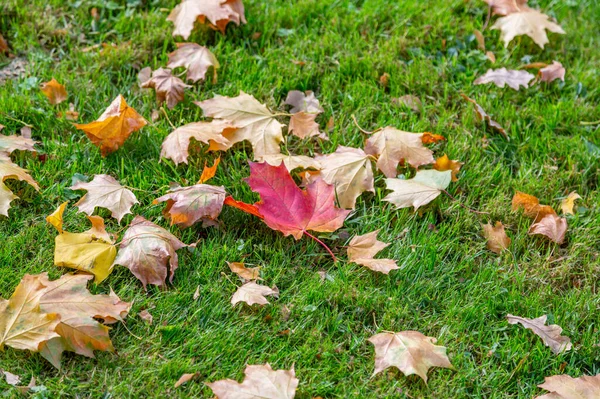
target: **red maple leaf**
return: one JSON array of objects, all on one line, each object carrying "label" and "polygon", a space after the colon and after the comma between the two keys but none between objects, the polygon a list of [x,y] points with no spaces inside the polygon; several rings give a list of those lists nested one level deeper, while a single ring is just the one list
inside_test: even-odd
[{"label": "red maple leaf", "polygon": [[333,232],[342,226],[345,219],[351,211],[340,209],[335,206],[335,191],[333,186],[318,178],[303,190],[298,187],[283,163],[277,167],[264,163],[258,163],[250,162],[250,177],[246,179],[252,190],[260,194],[261,200],[253,206],[230,199],[226,204],[256,215],[256,210],[270,228],[280,231],[286,236],[291,235],[298,240],[305,234],[323,245],[335,259],[330,249],[317,238],[312,235],[307,231],[328,232]]}]

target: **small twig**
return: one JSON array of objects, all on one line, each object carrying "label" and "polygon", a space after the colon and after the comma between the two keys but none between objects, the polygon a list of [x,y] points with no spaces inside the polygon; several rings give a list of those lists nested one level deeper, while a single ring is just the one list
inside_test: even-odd
[{"label": "small twig", "polygon": [[177,129],[176,128],[170,120],[168,116],[166,111],[165,111],[164,107],[162,107],[160,108],[169,124],[173,129]]},{"label": "small twig", "polygon": [[600,124],[600,120],[596,121],[590,122],[583,121],[580,121],[580,125],[584,126],[588,126]]},{"label": "small twig", "polygon": [[303,233],[317,242],[326,249],[329,254],[330,254],[334,261],[335,263],[337,260],[337,259],[331,250],[326,244],[316,237],[312,235],[306,231]]},{"label": "small twig", "polygon": [[478,214],[489,214],[489,212],[484,212],[475,210],[468,207],[463,204],[449,193],[449,192],[443,189],[441,191],[443,192],[449,197],[453,200],[457,202],[459,206],[460,206],[471,212]]},{"label": "small twig", "polygon": [[142,340],[142,338],[137,336],[138,335],[133,334],[127,327],[124,321],[122,319],[121,321],[123,326],[130,334],[131,335],[134,337],[139,340]]},{"label": "small twig", "polygon": [[8,114],[2,113],[2,117],[3,116],[8,119],[22,124],[25,126],[32,128],[34,127],[33,125],[29,125],[29,124],[19,119],[9,116]]},{"label": "small twig", "polygon": [[371,135],[370,134],[374,133],[375,132],[371,132],[367,131],[360,126],[357,121],[353,113],[351,116],[351,117],[354,123],[359,130],[365,134]]}]

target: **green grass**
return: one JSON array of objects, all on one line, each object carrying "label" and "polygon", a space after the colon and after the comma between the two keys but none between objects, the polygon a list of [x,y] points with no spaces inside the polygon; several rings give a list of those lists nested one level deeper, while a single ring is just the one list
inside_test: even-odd
[{"label": "green grass", "polygon": [[[598,276],[600,272],[599,160],[600,132],[598,125],[582,126],[579,122],[600,120],[600,76],[600,4],[593,0],[530,0],[530,4],[556,17],[568,35],[552,35],[544,51],[527,38],[517,39],[505,50],[496,31],[485,30],[488,49],[497,55],[496,67],[516,68],[525,63],[560,61],[567,69],[566,83],[541,84],[519,92],[471,82],[490,67],[471,33],[482,28],[488,10],[483,1],[352,0],[246,0],[247,26],[229,26],[226,35],[198,28],[189,40],[209,46],[222,64],[217,83],[198,84],[186,92],[186,100],[167,114],[176,126],[203,119],[201,110],[191,102],[246,91],[274,110],[279,108],[289,90],[314,90],[326,111],[319,119],[323,128],[332,115],[336,123],[330,141],[319,143],[288,138],[285,147],[294,154],[332,153],[339,144],[363,147],[364,137],[351,121],[351,114],[368,130],[389,125],[413,132],[432,131],[448,138],[435,151],[465,162],[459,180],[448,189],[463,205],[490,213],[481,217],[443,196],[422,211],[396,210],[381,200],[386,193],[381,174],[376,177],[376,194],[364,193],[342,230],[326,240],[341,257],[337,264],[312,240],[295,241],[267,228],[261,221],[229,207],[222,212],[222,228],[169,228],[186,244],[200,240],[195,250],[180,250],[180,267],[169,290],[144,289],[128,270],[119,266],[103,284],[89,287],[94,293],[107,293],[111,286],[121,298],[135,303],[125,325],[116,325],[110,333],[117,353],[97,353],[96,360],[66,353],[60,372],[38,355],[7,348],[0,356],[0,367],[46,386],[50,397],[210,397],[213,393],[202,383],[224,378],[242,379],[245,364],[271,363],[275,369],[295,367],[300,383],[296,398],[530,398],[543,392],[535,386],[552,374],[594,375],[600,372]],[[7,135],[30,123],[45,161],[26,153],[12,157],[40,183],[40,193],[20,183],[10,185],[21,198],[13,203],[9,218],[0,218],[0,297],[8,298],[25,273],[48,271],[53,279],[68,271],[52,265],[55,231],[43,219],[63,201],[76,201],[82,193],[69,191],[73,175],[109,174],[138,191],[135,212],[169,229],[154,198],[165,193],[170,182],[185,184],[197,181],[205,161],[215,157],[197,152],[187,166],[159,160],[160,143],[172,129],[164,117],[132,135],[123,148],[103,159],[83,133],[55,114],[69,105],[51,106],[36,87],[53,77],[65,85],[83,122],[94,121],[119,92],[147,119],[156,107],[154,93],[139,90],[136,75],[143,66],[164,67],[175,44],[167,14],[177,1],[9,0],[0,5],[0,29],[16,55],[29,61],[27,75],[0,86],[0,121]],[[367,339],[376,332],[412,329],[436,338],[446,347],[456,370],[433,369],[428,386],[393,369],[372,378],[374,351]],[[560,246],[526,232],[531,221],[509,207],[514,190],[528,192],[558,210],[561,199],[575,189],[583,198],[578,204],[586,210],[570,217],[566,243]],[[263,266],[264,284],[279,286],[282,295],[266,307],[230,306],[229,299],[239,284],[224,261],[242,261]],[[345,261],[346,236],[381,229],[380,238],[392,244],[381,254],[398,260],[401,269],[384,276]],[[239,145],[225,154],[213,184],[224,185],[234,197],[249,202],[258,199],[241,179],[249,175],[250,145]],[[530,331],[506,324],[506,313],[529,317],[549,314],[549,322],[559,324],[574,343],[573,351],[556,356]],[[480,224],[497,220],[504,222],[513,241],[510,251],[499,256],[486,250]],[[483,128],[459,93],[475,98],[510,133],[510,143]],[[422,98],[424,110],[419,115],[394,104],[391,99],[408,93]],[[87,220],[71,206],[65,216],[67,231],[87,230]],[[114,43],[120,47],[105,55],[80,49],[101,43]],[[182,373],[199,372],[199,379],[175,390],[172,386]],[[109,231],[123,231],[134,216],[129,214],[120,225],[108,218]],[[149,307],[155,323],[147,326],[136,314]],[[102,18],[94,24],[89,10],[96,6]],[[391,76],[387,88],[377,82],[384,72]],[[7,398],[18,393],[1,381]],[[281,314],[284,305],[292,310],[288,321]],[[0,56],[0,67],[11,61]],[[197,286],[201,297],[192,300]]]}]

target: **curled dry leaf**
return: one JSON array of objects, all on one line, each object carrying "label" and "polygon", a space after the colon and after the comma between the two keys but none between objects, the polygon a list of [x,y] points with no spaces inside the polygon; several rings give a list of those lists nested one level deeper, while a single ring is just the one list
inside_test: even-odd
[{"label": "curled dry leaf", "polygon": [[106,232],[103,219],[98,216],[88,216],[88,220],[92,223],[92,228],[86,232],[80,233],[71,233],[63,230],[63,215],[68,202],[64,202],[50,215],[46,217],[46,221],[55,227],[59,234],[55,238],[54,265],[62,267],[67,267],[91,273],[96,277],[95,282],[99,284],[112,272],[113,264],[117,251],[111,235]]},{"label": "curled dry leaf", "polygon": [[537,386],[550,392],[550,393],[534,398],[537,399],[596,399],[600,397],[600,374],[593,376],[582,376],[578,378],[574,378],[568,375],[558,375],[546,377],[544,383]]},{"label": "curled dry leaf", "polygon": [[211,389],[218,399],[293,399],[298,385],[299,381],[295,376],[295,372],[293,367],[289,370],[273,370],[268,363],[264,365],[248,365],[244,371],[245,377],[242,383],[229,379],[220,380],[215,382],[206,384]]},{"label": "curled dry leaf", "polygon": [[190,140],[192,139],[209,145],[208,151],[223,150],[228,149],[232,144],[224,135],[230,136],[236,129],[228,122],[220,120],[214,120],[210,122],[195,122],[184,125],[176,129],[167,136],[163,142],[161,148],[161,157],[171,159],[176,165],[188,162]]},{"label": "curled dry leaf", "polygon": [[232,22],[238,25],[246,22],[242,0],[182,0],[171,12],[166,19],[174,23],[175,29],[172,36],[181,35],[185,40],[189,37],[194,27],[194,23],[197,21],[203,24],[207,21],[211,27],[225,33],[225,29],[228,23]]},{"label": "curled dry leaf", "polygon": [[562,34],[566,33],[559,25],[549,20],[547,15],[533,9],[529,9],[525,11],[511,13],[497,20],[491,29],[499,29],[501,32],[501,38],[507,47],[514,37],[521,35],[528,35],[539,47],[543,48],[549,41],[546,31]]},{"label": "curled dry leaf", "polygon": [[243,262],[226,262],[228,265],[231,271],[238,275],[241,278],[245,280],[255,280],[259,279],[260,271],[260,267],[247,268]]},{"label": "curled dry leaf", "polygon": [[414,178],[406,180],[393,178],[389,178],[385,179],[387,189],[393,191],[382,200],[392,203],[399,209],[413,206],[416,209],[431,202],[443,191],[448,187],[451,181],[451,171],[446,171],[442,172],[434,170],[423,170],[417,172]]},{"label": "curled dry leaf", "polygon": [[556,214],[552,207],[545,205],[541,205],[537,197],[517,191],[513,197],[512,202],[512,210],[517,210],[522,207],[525,215],[533,219],[537,222],[547,215],[554,215]]},{"label": "curled dry leaf", "polygon": [[220,215],[226,194],[224,186],[214,186],[203,184],[198,184],[188,187],[180,187],[171,189],[167,194],[156,199],[152,202],[155,204],[167,201],[167,205],[163,213],[165,217],[171,220],[171,224],[176,224],[184,228],[189,227],[200,220],[206,223],[213,221]]},{"label": "curled dry leaf", "polygon": [[[194,103],[202,108],[205,116],[224,119],[238,129],[222,134],[233,144],[246,140],[251,143],[254,153],[255,160],[260,159],[263,155],[280,153],[279,143],[283,141],[282,126],[268,109],[251,95],[242,92],[236,97],[228,97],[217,95],[212,99]],[[225,150],[231,146],[216,145],[214,149]]]},{"label": "curled dry leaf", "polygon": [[307,157],[309,156],[299,155],[273,154],[262,156],[261,160],[273,166],[278,166],[283,163],[289,172],[295,169],[301,168],[302,169],[312,169],[319,170],[323,167],[320,162],[313,158]]},{"label": "curled dry leaf", "polygon": [[205,80],[206,73],[210,67],[213,67],[213,81],[216,81],[217,71],[220,65],[214,54],[207,48],[194,43],[176,43],[178,49],[168,55],[169,61],[167,65],[168,68],[185,67],[187,70],[186,79],[195,82],[201,80]]},{"label": "curled dry leaf", "polygon": [[546,325],[547,317],[546,315],[533,319],[516,316],[509,314],[507,316],[507,320],[509,324],[520,324],[527,329],[529,329],[541,338],[546,346],[550,347],[553,353],[558,354],[570,350],[572,346],[570,338],[562,335],[562,328],[557,325]]},{"label": "curled dry leaf", "polygon": [[428,337],[417,331],[404,331],[396,333],[382,333],[375,335],[368,339],[375,347],[375,368],[373,376],[392,366],[397,368],[407,376],[414,374],[419,375],[427,384],[427,372],[432,367],[436,367],[453,368],[446,354],[446,347],[434,345],[437,340],[432,337]]},{"label": "curled dry leaf", "polygon": [[374,187],[374,180],[370,156],[361,149],[339,146],[334,153],[315,157],[315,159],[321,166],[321,171],[320,175],[325,182],[334,186],[337,198],[341,208],[351,209],[355,208],[357,198],[365,191],[375,192]]},{"label": "curled dry leaf", "polygon": [[403,160],[415,168],[424,165],[434,163],[433,152],[424,146],[422,139],[423,134],[406,132],[390,127],[386,127],[372,135],[366,142],[365,147],[365,152],[370,155],[378,157],[377,162],[377,167],[389,178],[396,177],[397,173],[397,165]]},{"label": "curled dry leaf", "polygon": [[390,244],[377,240],[378,230],[366,234],[353,237],[348,246],[347,252],[348,254],[348,261],[354,263],[364,266],[372,270],[386,274],[387,274],[391,271],[399,268],[394,259],[374,259],[375,255]]},{"label": "curled dry leaf", "polygon": [[53,78],[49,81],[41,84],[40,89],[44,95],[49,99],[50,104],[54,105],[59,104],[67,99],[67,93],[64,85],[61,84]]},{"label": "curled dry leaf", "polygon": [[582,199],[581,198],[577,192],[573,191],[562,201],[561,206],[561,207],[563,214],[569,214],[573,215],[575,214],[574,210],[574,206],[575,200],[580,199]]},{"label": "curled dry leaf", "polygon": [[491,7],[494,14],[504,16],[513,13],[527,11],[532,9],[527,6],[528,0],[484,0]]},{"label": "curled dry leaf", "polygon": [[139,203],[132,191],[120,185],[118,181],[111,176],[102,174],[100,175],[95,175],[91,182],[79,182],[69,188],[72,190],[85,190],[88,192],[74,205],[78,207],[80,212],[84,212],[88,215],[92,215],[96,207],[106,208],[111,211],[111,216],[116,219],[119,223],[125,215],[131,213],[131,209],[133,205]]},{"label": "curled dry leaf", "polygon": [[192,87],[183,82],[179,77],[173,76],[170,69],[158,68],[160,69],[154,71],[151,78],[141,84],[141,88],[153,88],[155,89],[157,101],[159,105],[166,101],[168,109],[171,109],[184,99],[184,88]]},{"label": "curled dry leaf", "polygon": [[538,73],[538,77],[540,81],[549,83],[557,79],[561,79],[564,83],[564,78],[566,71],[562,64],[554,60],[551,65],[541,68]]},{"label": "curled dry leaf", "polygon": [[35,151],[34,145],[37,143],[30,138],[22,136],[15,135],[7,136],[0,134],[0,156],[4,155],[7,157],[16,150],[29,151]]},{"label": "curled dry leaf", "polygon": [[491,251],[496,253],[500,253],[506,249],[510,246],[511,240],[506,234],[504,226],[500,221],[497,221],[495,225],[493,226],[489,223],[482,226],[485,238],[487,239],[487,248]]},{"label": "curled dry leaf", "polygon": [[263,305],[269,304],[269,303],[265,296],[272,295],[276,297],[280,294],[277,287],[270,288],[266,286],[260,285],[253,282],[248,282],[237,289],[231,299],[231,304],[235,306],[238,302],[244,302],[250,305],[258,304]]},{"label": "curled dry leaf", "polygon": [[529,230],[529,234],[532,235],[538,234],[546,236],[552,241],[558,244],[562,244],[565,238],[567,227],[567,222],[566,218],[562,218],[554,214],[548,214],[532,225]]},{"label": "curled dry leaf", "polygon": [[26,182],[32,186],[35,190],[39,191],[39,187],[37,183],[28,173],[28,171],[13,163],[10,158],[10,153],[16,150],[23,150],[34,151],[34,141],[30,139],[14,135],[10,136],[0,135],[0,215],[8,216],[8,211],[10,208],[10,203],[14,200],[18,198],[3,182],[9,179],[15,179]]},{"label": "curled dry leaf", "polygon": [[454,182],[459,181],[457,176],[463,163],[459,161],[454,160],[450,160],[445,153],[443,156],[437,159],[433,165],[433,169],[440,171],[446,171],[451,170],[451,181]]},{"label": "curled dry leaf", "polygon": [[521,85],[527,88],[530,81],[535,78],[535,76],[525,71],[517,70],[508,70],[505,68],[501,68],[496,70],[489,69],[486,73],[478,78],[474,81],[474,85],[493,83],[497,85],[498,87],[503,88],[507,85],[515,90],[519,90]]},{"label": "curled dry leaf", "polygon": [[505,138],[509,141],[509,138],[504,128],[499,124],[495,121],[491,119],[491,116],[487,114],[483,108],[474,100],[461,93],[461,96],[466,100],[472,103],[478,120],[480,121],[484,121],[490,128],[499,133]]},{"label": "curled dry leaf", "polygon": [[148,310],[142,310],[142,311],[138,313],[138,316],[148,324],[151,325],[153,324],[153,317],[149,312]]},{"label": "curled dry leaf", "polygon": [[170,283],[173,279],[174,273],[178,266],[178,257],[176,251],[186,246],[183,242],[163,228],[147,220],[141,216],[136,216],[123,237],[118,255],[114,262],[115,265],[121,265],[126,267],[138,278],[145,288],[147,284],[153,284],[162,287],[166,286],[165,282],[168,273]]},{"label": "curled dry leaf", "polygon": [[97,121],[86,124],[75,124],[76,128],[84,131],[93,144],[100,147],[101,155],[105,156],[115,151],[124,144],[131,133],[140,129],[147,124],[147,121],[132,108],[128,106],[122,95],[118,95],[115,99],[98,119]]},{"label": "curled dry leaf", "polygon": [[199,373],[186,373],[182,375],[174,385],[174,388],[177,388],[182,385],[197,377],[198,377]]}]

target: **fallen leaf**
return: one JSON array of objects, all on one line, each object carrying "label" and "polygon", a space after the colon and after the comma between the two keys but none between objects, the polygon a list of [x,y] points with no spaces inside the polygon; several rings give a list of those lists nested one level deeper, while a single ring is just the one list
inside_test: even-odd
[{"label": "fallen leaf", "polygon": [[202,173],[200,178],[198,182],[198,184],[202,184],[211,179],[215,176],[221,158],[219,157],[214,161],[213,165],[209,167],[206,162]]},{"label": "fallen leaf", "polygon": [[600,374],[593,376],[582,376],[578,378],[574,378],[568,375],[557,375],[549,377],[545,377],[545,382],[537,386],[551,392],[551,393],[536,397],[535,399],[596,399],[600,398]]},{"label": "fallen leaf", "polygon": [[574,210],[574,206],[575,200],[580,199],[582,199],[581,198],[577,192],[573,191],[562,201],[561,206],[561,207],[563,214],[569,214],[573,215],[575,214]]},{"label": "fallen leaf", "polygon": [[178,49],[168,55],[169,61],[167,65],[168,68],[185,67],[187,70],[186,79],[195,82],[206,79],[205,78],[206,73],[210,67],[213,67],[213,81],[216,82],[217,70],[220,66],[220,65],[214,54],[207,48],[194,43],[176,43]]},{"label": "fallen leaf", "polygon": [[36,181],[27,173],[28,171],[13,163],[5,153],[0,152],[0,215],[8,216],[8,210],[11,208],[10,203],[14,200],[18,198],[3,182],[9,179],[15,179],[26,182],[32,186],[37,191],[39,191],[39,187]]},{"label": "fallen leaf", "polygon": [[189,187],[179,187],[171,189],[167,194],[154,200],[153,204],[167,202],[167,205],[163,213],[168,220],[169,218],[172,224],[176,224],[184,228],[189,227],[200,220],[207,222],[214,220],[218,217],[222,209],[226,194],[224,186],[214,186],[203,184],[197,184]]},{"label": "fallen leaf", "polygon": [[260,213],[255,205],[251,204],[243,203],[245,202],[235,200],[233,197],[229,196],[225,198],[224,204],[241,210],[246,213],[251,214],[260,218],[260,219],[264,219],[264,216]]},{"label": "fallen leaf", "polygon": [[0,369],[0,374],[3,374],[5,378],[7,384],[14,386],[18,385],[21,380],[21,378],[17,375],[11,373],[7,371]]},{"label": "fallen leaf", "polygon": [[509,138],[504,128],[499,124],[495,121],[491,119],[491,116],[487,114],[483,108],[474,100],[461,93],[461,96],[466,100],[472,103],[474,107],[478,121],[484,121],[490,128],[499,133],[505,138],[509,141]]},{"label": "fallen leaf", "polygon": [[100,147],[101,155],[105,156],[115,151],[124,144],[131,133],[140,129],[147,124],[147,121],[132,108],[127,105],[123,96],[119,95],[115,99],[98,119],[97,121],[86,124],[75,124],[76,128],[84,131],[93,144]]},{"label": "fallen leaf", "polygon": [[315,159],[321,166],[320,175],[325,182],[334,186],[337,199],[341,208],[354,209],[356,204],[356,200],[363,192],[368,191],[375,192],[374,187],[374,181],[371,161],[371,157],[361,149],[349,147],[339,146],[334,153],[325,155],[316,156]]},{"label": "fallen leaf", "polygon": [[272,289],[266,286],[260,285],[253,282],[248,282],[241,286],[240,286],[234,294],[231,299],[231,304],[235,306],[238,302],[244,302],[250,305],[258,304],[261,305],[270,304],[264,296],[271,295],[278,297],[279,293],[277,286]]},{"label": "fallen leaf", "polygon": [[377,157],[377,167],[388,177],[396,177],[397,173],[397,165],[403,160],[415,168],[424,165],[430,164],[434,162],[433,154],[431,150],[423,146],[422,138],[422,134],[406,132],[390,127],[386,127],[375,133],[366,141],[365,148],[366,153]]},{"label": "fallen leaf", "polygon": [[544,217],[548,215],[556,215],[556,213],[552,207],[545,205],[541,205],[538,199],[534,196],[517,191],[513,197],[512,202],[512,209],[517,210],[522,207],[526,216],[533,218],[536,222],[539,221]]},{"label": "fallen leaf", "polygon": [[53,78],[49,81],[41,84],[40,89],[44,95],[49,99],[50,104],[55,105],[61,103],[67,99],[67,93],[64,85],[61,84]]},{"label": "fallen leaf", "polygon": [[454,182],[458,181],[457,176],[463,163],[455,160],[450,160],[446,154],[442,155],[444,156],[438,158],[433,165],[433,169],[440,171],[445,171],[449,170],[452,172],[451,177],[451,181]]},{"label": "fallen leaf", "polygon": [[241,0],[182,0],[170,13],[166,20],[173,22],[175,26],[173,36],[181,35],[185,40],[189,37],[197,20],[203,24],[208,21],[210,25],[224,34],[226,26],[230,21],[240,26],[240,23],[246,23],[244,12],[244,8]]},{"label": "fallen leaf", "polygon": [[380,76],[379,81],[380,85],[384,86],[382,87],[387,87],[389,84],[390,76],[388,73],[384,73]]},{"label": "fallen leaf", "polygon": [[226,262],[228,265],[231,271],[238,275],[240,277],[245,280],[255,280],[259,278],[260,271],[260,267],[246,268],[244,262]]},{"label": "fallen leaf", "polygon": [[488,223],[489,224],[482,225],[484,233],[484,235],[487,240],[487,247],[490,251],[500,254],[502,250],[506,249],[510,246],[511,240],[506,234],[503,224],[498,220],[495,225],[495,227]]},{"label": "fallen leaf", "polygon": [[429,144],[434,144],[441,141],[445,141],[446,139],[443,135],[433,134],[429,132],[424,132],[421,137],[421,139],[422,143],[426,145]]},{"label": "fallen leaf", "polygon": [[9,50],[8,44],[2,35],[1,33],[0,35],[0,54],[3,53],[7,53]]},{"label": "fallen leaf", "polygon": [[200,297],[200,286],[197,286],[197,287],[193,295],[193,299],[196,300]]},{"label": "fallen leaf", "polygon": [[125,266],[138,278],[145,288],[148,283],[162,287],[166,287],[165,281],[168,275],[171,283],[178,265],[177,250],[186,246],[183,242],[163,228],[150,222],[141,216],[136,216],[125,233],[121,243],[119,253],[113,264]]},{"label": "fallen leaf", "polygon": [[17,390],[23,395],[27,394],[29,391],[36,387],[36,382],[35,377],[32,376],[27,386],[16,386]]},{"label": "fallen leaf", "polygon": [[[260,159],[263,155],[280,153],[279,143],[283,141],[282,130],[283,125],[278,122],[273,114],[262,104],[253,97],[241,91],[239,96],[233,98],[217,95],[212,99],[194,103],[202,108],[205,116],[224,119],[238,129],[223,134],[233,144],[246,140],[251,143],[254,153],[255,160]],[[219,147],[214,149],[226,149],[230,147]]]},{"label": "fallen leaf", "polygon": [[79,182],[69,188],[72,190],[85,190],[88,192],[74,205],[78,207],[79,211],[91,216],[97,206],[111,211],[111,216],[116,219],[119,223],[125,215],[131,213],[131,207],[139,202],[132,191],[120,185],[119,181],[108,175],[103,174],[99,175],[95,175],[91,182]]},{"label": "fallen leaf", "polygon": [[387,189],[393,191],[382,200],[392,203],[399,209],[413,206],[416,209],[431,202],[443,191],[448,187],[451,181],[451,171],[446,171],[442,172],[434,170],[423,170],[417,172],[414,178],[406,180],[393,178],[389,178],[385,179]]},{"label": "fallen leaf", "polygon": [[504,16],[513,13],[527,11],[532,9],[527,6],[528,0],[485,0],[492,9],[492,10],[495,15],[502,15]]},{"label": "fallen leaf", "polygon": [[209,145],[209,150],[224,149],[228,149],[232,144],[224,135],[230,135],[236,129],[228,122],[220,120],[214,120],[210,122],[195,122],[184,125],[176,129],[167,136],[163,142],[161,148],[161,157],[170,159],[177,165],[181,163],[188,163],[190,139],[192,139]]},{"label": "fallen leaf", "polygon": [[538,75],[540,81],[549,83],[557,79],[561,79],[564,83],[564,78],[566,71],[562,64],[556,61],[552,61],[554,62],[550,65],[545,67],[539,70]]},{"label": "fallen leaf", "polygon": [[291,115],[288,131],[292,134],[302,139],[321,135],[321,132],[319,130],[319,124],[315,122],[317,114],[312,114],[304,112],[299,112]]},{"label": "fallen leaf", "polygon": [[521,85],[527,88],[530,81],[535,78],[535,76],[525,71],[517,70],[508,70],[505,68],[501,68],[496,70],[489,69],[486,73],[475,80],[474,83],[476,85],[492,83],[496,84],[498,87],[503,88],[507,85],[515,90],[519,90]]},{"label": "fallen leaf", "polygon": [[148,310],[142,310],[142,311],[138,313],[138,316],[148,324],[151,325],[153,324],[153,317],[149,312]]},{"label": "fallen leaf", "polygon": [[541,338],[546,346],[550,347],[553,353],[558,354],[570,350],[572,346],[570,338],[565,336],[560,335],[562,332],[562,328],[556,324],[550,325],[545,325],[548,317],[544,315],[535,319],[530,319],[509,314],[506,316],[509,324],[520,324],[527,329],[529,329]]},{"label": "fallen leaf", "polygon": [[323,112],[323,108],[321,107],[319,102],[312,91],[303,92],[296,90],[291,90],[288,94],[284,103],[288,105],[292,106],[290,113],[293,114],[299,113],[318,114]]},{"label": "fallen leaf", "polygon": [[348,246],[347,250],[349,262],[361,265],[375,271],[387,274],[391,271],[399,268],[394,259],[374,259],[375,255],[390,244],[377,240],[378,230],[366,234],[353,237]]},{"label": "fallen leaf", "polygon": [[168,109],[172,109],[180,102],[184,100],[184,89],[191,87],[183,82],[179,77],[173,76],[170,69],[160,68],[152,72],[152,77],[148,80],[142,83],[141,88],[154,88],[156,93],[157,101],[159,105],[166,101]]},{"label": "fallen leaf", "polygon": [[[70,103],[69,106],[69,110],[68,110],[64,113],[64,117],[68,120],[75,121],[79,118],[79,112],[76,111],[74,105],[75,104]],[[62,112],[58,115],[62,116],[63,115]]]},{"label": "fallen leaf", "polygon": [[559,217],[555,214],[548,214],[532,225],[529,230],[529,234],[532,235],[539,234],[547,237],[554,242],[561,245],[564,241],[567,228],[567,219]]},{"label": "fallen leaf", "polygon": [[94,274],[96,278],[95,282],[99,284],[112,272],[113,264],[117,251],[114,245],[114,241],[106,231],[103,219],[98,216],[88,216],[88,220],[92,223],[92,228],[86,232],[80,233],[72,233],[64,231],[62,226],[64,211],[68,202],[64,202],[50,215],[46,218],[47,222],[54,226],[59,233],[55,238],[54,265],[62,267],[68,267]]},{"label": "fallen leaf", "polygon": [[405,95],[398,98],[392,98],[392,102],[396,104],[402,105],[412,110],[417,113],[421,111],[422,105],[422,104],[421,100],[417,97],[413,95]]},{"label": "fallen leaf", "polygon": [[434,345],[437,340],[432,337],[428,337],[417,331],[403,331],[396,333],[382,333],[374,335],[367,340],[375,346],[375,368],[373,376],[392,366],[397,368],[407,376],[414,374],[419,375],[427,384],[427,372],[432,367],[453,368],[446,354],[446,347]]},{"label": "fallen leaf", "polygon": [[152,68],[147,66],[147,67],[142,68],[138,73],[137,78],[138,76],[138,83],[141,88],[143,88],[142,85],[146,82],[151,79],[152,75]]},{"label": "fallen leaf", "polygon": [[174,385],[174,388],[177,388],[182,385],[197,377],[200,374],[198,373],[186,373],[182,375]]},{"label": "fallen leaf", "polygon": [[496,57],[495,54],[491,51],[487,51],[485,54],[488,59],[489,60],[490,60],[493,65],[496,61]]},{"label": "fallen leaf", "polygon": [[264,217],[264,221],[270,228],[280,231],[286,236],[291,235],[298,240],[310,230],[321,232],[332,232],[341,227],[349,211],[336,208],[334,202],[335,198],[334,187],[325,183],[323,179],[318,178],[303,191],[297,186],[284,165],[274,167],[266,163],[258,163],[250,162],[250,168],[251,174],[247,181],[253,191],[260,194],[261,201],[255,204],[259,214]]},{"label": "fallen leaf", "polygon": [[298,168],[305,169],[313,169],[318,170],[322,169],[322,165],[316,159],[301,155],[288,155],[279,153],[281,154],[271,154],[263,156],[261,160],[273,166],[278,166],[283,163],[289,172]]},{"label": "fallen leaf", "polygon": [[[35,150],[34,145],[37,143],[30,138],[22,136],[14,135],[7,136],[0,134],[0,156],[8,157],[14,150],[30,151],[34,152]],[[0,158],[0,162],[2,161]]]},{"label": "fallen leaf", "polygon": [[481,31],[480,31],[476,29],[473,32],[473,34],[476,40],[478,45],[478,49],[485,51],[486,48],[485,43],[485,39]]},{"label": "fallen leaf", "polygon": [[514,37],[521,35],[528,35],[539,47],[544,48],[545,44],[549,42],[546,31],[562,34],[567,33],[557,24],[550,21],[547,15],[533,9],[529,9],[525,11],[511,13],[503,17],[499,18],[491,28],[501,30],[501,38],[507,47]]},{"label": "fallen leaf", "polygon": [[205,383],[211,389],[218,399],[293,399],[298,385],[299,381],[295,376],[295,372],[293,367],[289,370],[273,370],[268,363],[264,365],[248,365],[244,371],[245,377],[242,384],[230,379],[221,380],[211,383]]}]

